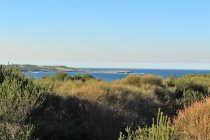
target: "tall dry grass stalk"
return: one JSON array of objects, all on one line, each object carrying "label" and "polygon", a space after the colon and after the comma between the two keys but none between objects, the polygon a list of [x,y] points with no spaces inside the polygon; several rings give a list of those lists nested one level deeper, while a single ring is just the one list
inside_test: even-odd
[{"label": "tall dry grass stalk", "polygon": [[210,138],[210,98],[209,98],[204,101],[194,103],[193,105],[181,111],[179,111],[178,116],[174,121],[175,127],[176,128],[178,137],[183,140],[209,140]]}]

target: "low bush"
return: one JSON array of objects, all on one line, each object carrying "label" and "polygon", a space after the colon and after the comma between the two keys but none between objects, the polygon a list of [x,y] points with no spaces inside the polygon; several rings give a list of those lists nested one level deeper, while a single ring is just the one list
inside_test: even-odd
[{"label": "low bush", "polygon": [[122,84],[126,84],[134,86],[141,87],[143,85],[148,85],[146,84],[150,85],[161,86],[162,84],[162,79],[159,77],[151,75],[137,75],[131,74],[129,75],[125,78],[117,81],[115,81]]},{"label": "low bush", "polygon": [[164,80],[164,85],[165,83],[166,87],[174,87],[176,83],[177,78],[173,77],[170,77]]},{"label": "low bush", "polygon": [[177,94],[181,93],[181,94],[185,91],[190,90],[197,91],[204,94],[208,94],[208,88],[205,84],[197,83],[196,81],[190,80],[186,80],[181,78],[177,80],[176,79],[175,85],[177,88],[176,92]]},{"label": "low bush", "polygon": [[51,94],[47,98],[42,107],[33,112],[31,121],[35,127],[35,130],[33,134],[34,137],[41,140],[50,139],[58,139],[67,140],[71,139],[78,140],[83,139],[90,140],[94,139],[111,140],[117,139],[119,131],[127,125],[132,125],[132,122],[137,119],[132,117],[132,113],[125,113],[107,106],[102,105],[95,102],[93,102],[83,99],[79,99],[75,97],[70,96],[65,98],[60,96]]},{"label": "low bush", "polygon": [[176,89],[172,97],[171,97],[172,102],[174,102],[176,110],[178,109],[182,109],[184,106],[192,103],[196,101],[198,101],[205,98],[205,97],[209,96],[208,87],[204,84],[198,83],[195,81],[183,79],[184,78],[180,78],[175,81],[175,87]]},{"label": "low bush", "polygon": [[141,128],[140,126],[137,130],[133,131],[129,128],[126,128],[126,134],[120,133],[120,135],[119,140],[170,140],[175,139],[174,133],[174,129],[171,125],[170,119],[161,112],[160,113],[160,109],[159,109],[156,121],[153,118],[153,123],[151,127]]},{"label": "low bush", "polygon": [[80,74],[72,76],[70,76],[66,73],[62,72],[56,72],[58,73],[54,73],[56,74],[52,76],[48,75],[41,77],[41,79],[46,80],[51,80],[62,81],[66,81],[70,80],[75,81],[80,81],[84,82],[92,79],[96,79],[91,75],[87,74]]},{"label": "low bush", "polygon": [[197,92],[199,91],[188,90],[186,91],[184,91],[182,97],[178,99],[175,100],[176,104],[176,105],[181,106],[181,107],[190,105],[194,102],[198,101],[202,99],[204,99],[204,97],[203,93]]},{"label": "low bush", "polygon": [[2,80],[0,84],[0,139],[23,139],[23,140],[32,138],[31,137],[32,130],[33,126],[27,121],[29,119],[30,113],[41,105],[45,99],[45,96],[47,92],[46,89],[40,87],[34,84],[33,81],[27,78],[20,72],[14,67],[12,66],[5,66],[0,69],[1,77],[2,75]]},{"label": "low bush", "polygon": [[69,78],[68,74],[66,73],[61,72],[57,72],[54,76],[53,78],[56,80],[65,81],[63,80],[68,80]]},{"label": "low bush", "polygon": [[121,131],[120,135],[119,140],[174,140],[209,140],[210,138],[210,100],[208,97],[207,99],[197,102],[194,103],[184,109],[179,111],[177,116],[173,121],[173,123],[171,123],[169,117],[165,116],[159,111],[156,122],[153,119],[153,123],[151,127],[146,127],[144,128],[138,127],[138,129],[133,131],[132,132],[131,128],[126,128],[126,130],[123,134]]},{"label": "low bush", "polygon": [[91,79],[95,79],[94,78],[93,76],[88,74],[83,74],[85,75],[77,75],[69,77],[69,79],[74,80],[80,80],[84,82]]},{"label": "low bush", "polygon": [[209,140],[210,138],[210,99],[206,99],[206,100],[194,103],[192,106],[188,107],[181,111],[179,111],[178,116],[174,121],[174,124],[177,136],[179,139],[190,140]]}]

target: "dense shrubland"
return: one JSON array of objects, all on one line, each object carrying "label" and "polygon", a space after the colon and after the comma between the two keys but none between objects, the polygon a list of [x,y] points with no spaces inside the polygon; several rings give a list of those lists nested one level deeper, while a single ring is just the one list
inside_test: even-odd
[{"label": "dense shrubland", "polygon": [[0,139],[38,139],[42,140],[49,139],[55,140],[60,139],[67,140],[71,139],[110,140],[114,139],[127,140],[131,140],[182,139],[209,139],[210,127],[209,120],[210,116],[209,112],[210,108],[209,101],[205,99],[209,97],[210,81],[210,75],[188,75],[180,78],[170,77],[166,79],[151,75],[130,75],[123,79],[111,82],[107,82],[96,79],[89,75],[85,75],[69,76],[64,73],[57,73],[53,76],[45,76],[38,80],[27,78],[13,67],[8,66],[4,66],[0,71]]},{"label": "dense shrubland", "polygon": [[30,118],[30,113],[32,112],[41,105],[44,101],[47,94],[47,89],[39,87],[38,85],[35,85],[33,81],[29,79],[24,77],[22,73],[16,70],[17,69],[11,66],[7,66],[9,67],[1,67],[0,70],[1,81],[0,82],[0,139],[6,140],[25,139],[31,139],[31,136],[34,125],[29,122]]},{"label": "dense shrubland", "polygon": [[137,130],[133,131],[129,128],[126,128],[126,131],[127,135],[125,135],[121,133],[120,134],[119,140],[170,140],[175,139],[175,130],[173,126],[171,126],[171,123],[169,117],[164,115],[163,114],[159,109],[158,111],[157,118],[155,121],[153,118],[153,123],[151,127],[147,127],[143,128],[139,127],[138,128]]}]

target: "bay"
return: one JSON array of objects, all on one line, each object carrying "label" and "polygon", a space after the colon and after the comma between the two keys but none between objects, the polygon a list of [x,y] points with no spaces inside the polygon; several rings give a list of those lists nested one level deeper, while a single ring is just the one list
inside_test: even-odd
[{"label": "bay", "polygon": [[[100,79],[106,81],[111,81],[120,79],[124,78],[129,74],[139,74],[143,75],[146,74],[150,74],[162,77],[162,78],[166,78],[171,76],[178,77],[189,74],[209,74],[210,72],[210,70],[187,70],[181,69],[183,70],[171,69],[127,69],[101,68],[86,68],[82,69],[79,69],[82,71],[68,72],[66,73],[70,76],[72,76],[80,74],[89,74],[93,76],[98,79]],[[38,79],[44,76],[48,75],[52,76],[57,72],[45,72],[39,71],[41,72],[25,72],[24,74],[29,77],[31,76],[32,77],[36,79]],[[128,72],[125,72],[126,70]],[[124,72],[122,72],[123,70]]]}]

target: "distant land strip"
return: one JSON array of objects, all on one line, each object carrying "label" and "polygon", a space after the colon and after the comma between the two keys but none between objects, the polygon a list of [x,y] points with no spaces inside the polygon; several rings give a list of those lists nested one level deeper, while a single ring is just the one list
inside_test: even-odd
[{"label": "distant land strip", "polygon": [[113,73],[111,74],[118,73],[126,73],[124,74],[132,73],[131,71],[125,70],[100,70],[82,69],[81,67],[81,69],[70,67],[60,65],[59,67],[59,65],[55,66],[38,65],[27,64],[14,64],[14,66],[16,66],[18,70],[22,71],[23,72],[82,72],[89,73],[93,72],[108,73]]}]

